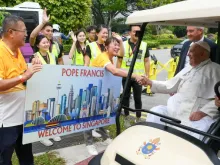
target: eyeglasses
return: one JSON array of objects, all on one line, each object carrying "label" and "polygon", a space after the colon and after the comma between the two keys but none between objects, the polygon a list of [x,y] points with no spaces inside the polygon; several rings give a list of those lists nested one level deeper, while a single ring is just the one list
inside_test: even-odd
[{"label": "eyeglasses", "polygon": [[23,30],[16,29],[10,28],[10,29],[14,31],[23,32],[27,34],[27,29]]}]

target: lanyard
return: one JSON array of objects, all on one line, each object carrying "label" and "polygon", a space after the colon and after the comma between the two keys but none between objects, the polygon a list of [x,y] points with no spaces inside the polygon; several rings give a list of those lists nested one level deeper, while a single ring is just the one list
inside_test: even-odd
[{"label": "lanyard", "polygon": [[40,52],[39,50],[39,53],[48,65],[49,63],[50,65],[50,60],[48,56],[48,52],[47,54],[46,57],[46,61],[44,57],[46,56],[43,56]]},{"label": "lanyard", "polygon": [[131,47],[129,43],[128,42],[129,48],[129,56],[130,58],[133,54],[136,48],[136,44],[134,47],[131,53],[130,51]]},{"label": "lanyard", "polygon": [[[101,52],[103,52],[100,45],[99,45],[97,41],[96,43]],[[104,50],[105,52],[105,49]]]},{"label": "lanyard", "polygon": [[84,57],[85,54],[86,56],[86,50],[84,46],[83,50],[81,46],[80,45],[80,50]]}]

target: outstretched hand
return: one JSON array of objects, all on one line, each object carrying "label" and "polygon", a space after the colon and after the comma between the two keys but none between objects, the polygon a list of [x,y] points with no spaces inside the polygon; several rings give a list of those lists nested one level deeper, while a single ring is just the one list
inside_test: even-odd
[{"label": "outstretched hand", "polygon": [[151,81],[147,78],[149,77],[143,75],[139,77],[142,77],[136,81],[141,85],[145,85],[143,86],[150,85],[151,87]]},{"label": "outstretched hand", "polygon": [[141,86],[143,84],[141,84],[143,80],[143,77],[138,75],[137,75],[136,74],[135,79]]}]

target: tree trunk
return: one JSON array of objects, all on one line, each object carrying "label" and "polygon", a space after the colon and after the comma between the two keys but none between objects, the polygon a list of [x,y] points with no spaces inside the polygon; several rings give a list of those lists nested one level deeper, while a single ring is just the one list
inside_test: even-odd
[{"label": "tree trunk", "polygon": [[111,32],[112,34],[111,29],[112,17],[112,13],[110,13],[109,16],[107,23],[108,29],[109,37],[111,37]]}]

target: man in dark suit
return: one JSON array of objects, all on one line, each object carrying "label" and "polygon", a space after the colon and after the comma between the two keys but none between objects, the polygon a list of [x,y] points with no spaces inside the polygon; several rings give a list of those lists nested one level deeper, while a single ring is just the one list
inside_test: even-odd
[{"label": "man in dark suit", "polygon": [[189,65],[189,58],[188,53],[190,45],[195,42],[200,41],[204,41],[208,43],[211,49],[210,55],[210,59],[214,62],[216,62],[217,45],[212,41],[204,37],[204,29],[205,28],[201,27],[188,26],[187,29],[187,36],[189,40],[185,42],[182,48],[178,65],[176,70],[175,75],[181,71],[182,69],[188,65]]}]

